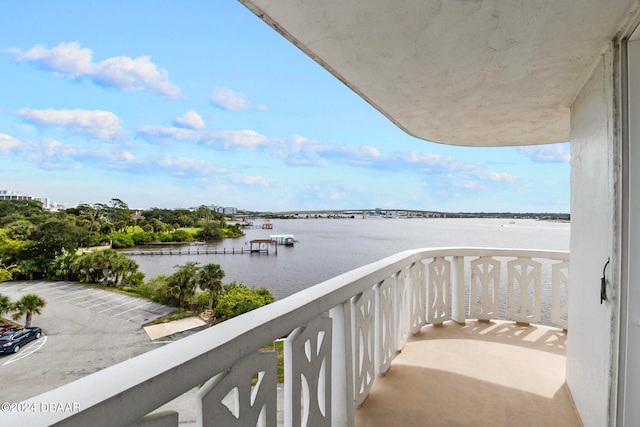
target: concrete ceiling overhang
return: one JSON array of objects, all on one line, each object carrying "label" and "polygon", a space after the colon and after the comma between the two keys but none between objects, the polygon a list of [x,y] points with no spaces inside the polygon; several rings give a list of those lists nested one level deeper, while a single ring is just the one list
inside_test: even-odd
[{"label": "concrete ceiling overhang", "polygon": [[603,53],[637,7],[637,0],[294,0],[238,0],[333,74],[407,133],[425,140],[455,145],[481,146],[524,145],[569,141],[570,137],[570,106]]}]

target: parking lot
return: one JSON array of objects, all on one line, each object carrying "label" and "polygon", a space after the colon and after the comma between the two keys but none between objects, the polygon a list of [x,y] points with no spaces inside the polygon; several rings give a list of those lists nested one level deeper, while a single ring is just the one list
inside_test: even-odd
[{"label": "parking lot", "polygon": [[59,386],[91,373],[155,348],[162,343],[151,341],[141,326],[170,312],[174,309],[148,300],[68,282],[14,281],[0,284],[0,293],[15,301],[27,294],[36,294],[46,300],[47,304],[41,315],[35,315],[31,324],[41,327],[44,333],[43,337],[26,345],[19,353],[0,356],[0,374],[3,384],[0,388],[0,401],[16,402]]}]

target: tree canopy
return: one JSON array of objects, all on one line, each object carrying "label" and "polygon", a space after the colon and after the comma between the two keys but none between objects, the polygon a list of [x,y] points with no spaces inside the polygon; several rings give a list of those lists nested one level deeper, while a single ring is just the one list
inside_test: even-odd
[{"label": "tree canopy", "polygon": [[[106,246],[116,249],[154,242],[189,242],[195,240],[218,240],[228,237],[242,236],[243,232],[237,226],[228,227],[222,215],[203,205],[195,209],[168,209],[152,208],[141,212],[132,210],[124,201],[114,198],[106,203],[82,204],[61,212],[51,212],[44,209],[41,203],[33,200],[0,200],[0,281],[18,278],[70,279],[79,274],[79,269],[87,282],[91,277],[90,271],[78,264],[76,270],[70,268],[77,250],[83,248]],[[116,285],[124,285],[132,273],[128,270],[113,277],[110,268],[102,271],[102,282],[106,283],[115,280]]]}]

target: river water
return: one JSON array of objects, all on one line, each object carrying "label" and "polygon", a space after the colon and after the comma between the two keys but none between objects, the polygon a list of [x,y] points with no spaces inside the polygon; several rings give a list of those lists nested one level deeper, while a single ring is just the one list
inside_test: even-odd
[{"label": "river water", "polygon": [[273,234],[294,234],[298,242],[292,247],[279,246],[277,255],[270,249],[269,254],[153,255],[129,256],[136,261],[147,279],[160,274],[171,274],[176,266],[192,260],[202,265],[209,263],[219,263],[226,274],[224,282],[236,281],[251,287],[267,287],[279,299],[342,273],[404,250],[431,247],[468,246],[555,250],[569,251],[570,223],[527,220],[490,219],[390,219],[371,217],[365,219],[306,219],[272,220],[273,230],[249,229],[244,237],[205,245],[199,248],[249,249],[248,240],[266,238]]}]

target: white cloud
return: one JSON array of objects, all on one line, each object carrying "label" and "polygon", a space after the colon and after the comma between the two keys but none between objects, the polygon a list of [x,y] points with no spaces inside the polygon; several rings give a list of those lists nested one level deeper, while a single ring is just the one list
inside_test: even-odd
[{"label": "white cloud", "polygon": [[202,137],[202,133],[194,130],[173,127],[151,126],[144,126],[137,128],[137,132],[147,140],[155,143],[159,142],[161,143],[173,141],[198,142]]},{"label": "white cloud", "polygon": [[34,125],[41,126],[61,127],[68,131],[80,133],[88,135],[104,141],[113,141],[123,139],[127,137],[127,133],[120,125],[121,121],[117,116],[110,112],[96,110],[92,111],[84,110],[55,110],[51,109],[39,110],[22,109],[17,113],[23,120]]},{"label": "white cloud", "polygon": [[243,130],[239,131],[207,132],[203,134],[201,141],[202,145],[218,149],[253,150],[260,147],[273,145],[273,140],[256,132],[249,130]]},{"label": "white cloud", "polygon": [[469,190],[473,190],[480,189],[485,190],[488,188],[482,182],[469,180],[465,180],[461,181],[453,182],[453,186],[463,188]]},{"label": "white cloud", "polygon": [[263,177],[257,176],[241,176],[235,177],[233,179],[234,182],[246,185],[253,186],[267,187],[273,185],[273,181],[267,179]]},{"label": "white cloud", "polygon": [[29,144],[24,151],[27,158],[35,163],[42,169],[55,170],[79,170],[91,165],[107,169],[125,169],[128,165],[132,165],[135,160],[133,155],[125,151],[114,151],[108,149],[74,145],[51,139],[45,139],[41,141]]},{"label": "white cloud", "polygon": [[495,172],[490,172],[488,173],[479,173],[478,176],[484,179],[496,182],[504,182],[513,183],[517,181],[517,177],[507,173]]},{"label": "white cloud", "polygon": [[244,94],[232,90],[227,88],[218,88],[214,90],[210,100],[211,104],[221,109],[231,111],[255,109],[261,111],[267,111],[268,107],[265,105],[257,105],[255,106],[251,104]]},{"label": "white cloud", "polygon": [[189,110],[180,117],[175,117],[173,121],[174,125],[178,127],[194,130],[202,130],[206,127],[202,118],[197,112],[193,110]]},{"label": "white cloud", "polygon": [[156,126],[138,127],[139,134],[151,142],[188,141],[216,150],[262,150],[272,157],[279,159],[289,166],[304,167],[325,167],[333,163],[338,163],[377,170],[392,171],[411,171],[434,175],[457,171],[471,171],[479,169],[478,165],[464,163],[455,157],[416,152],[393,152],[386,155],[373,146],[359,146],[324,142],[296,135],[292,135],[286,138],[268,137],[251,130],[231,131],[202,131]]},{"label": "white cloud", "polygon": [[15,148],[19,147],[22,144],[16,139],[11,137],[11,136],[4,134],[0,134],[0,152],[6,153],[9,152]]},{"label": "white cloud", "polygon": [[214,164],[201,159],[197,159],[167,155],[165,156],[150,159],[156,165],[175,176],[200,176],[224,174],[231,172],[231,170],[226,168],[222,168]]},{"label": "white cloud", "polygon": [[270,144],[271,139],[250,130],[232,131],[208,131],[196,130],[173,127],[151,126],[143,126],[136,129],[138,133],[150,142],[159,143],[165,143],[174,141],[178,141],[198,143],[206,147],[218,150],[251,150]]},{"label": "white cloud", "polygon": [[569,144],[565,143],[560,144],[554,144],[522,147],[520,147],[519,152],[529,157],[532,161],[540,163],[570,163],[570,157]]},{"label": "white cloud", "polygon": [[160,68],[150,60],[150,56],[143,56],[132,58],[124,56],[112,57],[100,62],[93,62],[93,50],[86,48],[82,48],[78,42],[62,43],[50,50],[38,44],[25,52],[15,47],[5,50],[17,62],[30,62],[42,69],[55,72],[66,76],[72,79],[88,78],[98,85],[108,87],[114,87],[124,91],[149,91],[157,93],[169,98],[175,98],[181,95],[180,89],[169,81],[167,70]]}]

